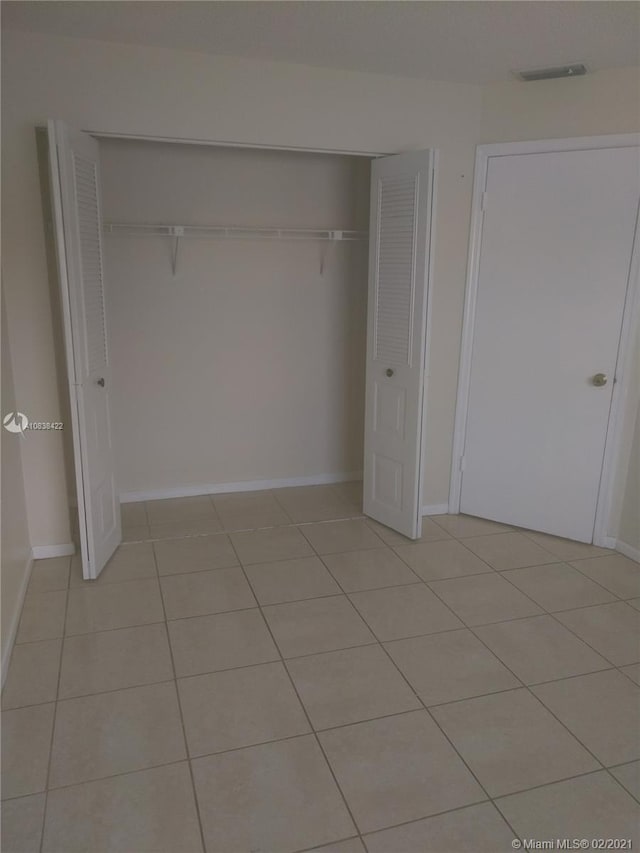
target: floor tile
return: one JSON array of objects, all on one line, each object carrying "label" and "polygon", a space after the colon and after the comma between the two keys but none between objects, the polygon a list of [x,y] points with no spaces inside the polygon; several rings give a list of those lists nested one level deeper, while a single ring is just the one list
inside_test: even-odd
[{"label": "floor tile", "polygon": [[632,838],[634,850],[640,838],[640,805],[605,772],[601,771],[578,778],[560,782],[500,799],[497,804],[509,822],[521,837],[538,839],[575,838]]},{"label": "floor tile", "polygon": [[64,642],[60,679],[59,697],[63,699],[169,680],[173,678],[173,671],[165,626],[161,623],[67,637]]},{"label": "floor tile", "polygon": [[71,556],[67,557],[61,557],[39,560],[34,560],[28,587],[28,595],[36,593],[40,593],[67,589],[69,582],[69,577],[71,562]]},{"label": "floor tile", "polygon": [[340,490],[338,486],[329,485],[312,487],[296,487],[279,490],[275,493],[278,501],[292,520],[296,523],[316,522],[344,518],[350,518],[361,514],[361,498],[351,499],[345,490]]},{"label": "floor tile", "polygon": [[305,525],[301,529],[317,553],[321,555],[373,548],[384,547],[384,542],[369,528],[364,520],[356,519]]},{"label": "floor tile", "polygon": [[318,557],[306,557],[297,559],[249,565],[246,569],[247,577],[259,602],[264,605],[300,600],[322,596],[340,594],[341,589],[322,562]]},{"label": "floor tile", "polygon": [[[100,574],[97,580],[91,581],[91,585],[101,585],[109,583],[143,579],[157,576],[152,543],[127,543],[119,546]],[[77,554],[72,560],[70,587],[78,587],[85,584],[82,573],[81,558]]]},{"label": "floor tile", "polygon": [[353,606],[345,596],[337,596],[314,599],[306,601],[269,606],[264,608],[263,612],[284,657],[293,657],[372,643],[376,640]]},{"label": "floor tile", "polygon": [[385,644],[387,650],[409,682],[426,705],[433,705],[518,687],[520,683],[492,653],[467,629],[426,636],[400,640]]},{"label": "floor tile", "polygon": [[162,683],[67,700],[58,703],[52,751],[50,778],[50,787],[64,786],[176,761],[186,758],[182,728],[174,683]]},{"label": "floor tile", "polygon": [[615,553],[608,549],[602,548],[589,544],[555,536],[526,530],[528,531],[523,531],[526,536],[554,555],[560,560],[564,561],[573,560],[597,556],[606,556]]},{"label": "floor tile", "polygon": [[122,539],[123,543],[129,543],[149,540],[151,537],[150,529],[148,525],[142,525],[129,528],[123,528],[122,533]]},{"label": "floor tile", "polygon": [[510,850],[513,837],[512,831],[494,806],[487,802],[432,817],[368,835],[365,839],[369,853],[446,853],[493,853]]},{"label": "floor tile", "polygon": [[617,780],[638,800],[640,800],[640,761],[635,761],[628,764],[613,768],[610,771]]},{"label": "floor tile", "polygon": [[376,645],[336,651],[292,660],[288,662],[288,668],[297,690],[315,729],[322,729],[421,708],[420,702],[382,649]]},{"label": "floor tile", "polygon": [[205,517],[186,519],[181,521],[167,522],[159,524],[153,524],[149,526],[149,538],[155,540],[176,539],[174,538],[208,535],[216,534],[222,532],[223,528],[221,523],[217,516],[205,516]]},{"label": "floor tile", "polygon": [[553,563],[544,565],[506,571],[503,576],[542,607],[551,612],[615,601],[615,597],[601,586],[595,583],[578,571],[565,563]]},{"label": "floor tile", "polygon": [[366,524],[388,545],[394,548],[405,545],[419,544],[431,541],[442,540],[452,538],[450,534],[429,518],[425,517],[422,520],[422,530],[420,538],[413,540],[409,539],[403,535],[371,519],[367,519]]},{"label": "floor tile", "polygon": [[630,599],[626,602],[637,610],[640,610],[640,598],[636,598],[634,599]]},{"label": "floor tile", "polygon": [[634,664],[622,667],[621,670],[628,677],[633,681],[640,686],[640,663],[638,664]]},{"label": "floor tile", "polygon": [[216,511],[219,515],[230,512],[257,511],[269,510],[280,506],[274,495],[274,491],[267,489],[264,490],[260,490],[214,494],[210,496]]},{"label": "floor tile", "polygon": [[350,502],[360,506],[362,505],[363,491],[363,483],[361,479],[360,480],[356,480],[333,484],[333,488],[340,495]]},{"label": "floor tile", "polygon": [[597,769],[598,764],[555,718],[525,689],[521,689],[462,701],[432,709],[433,714],[471,769],[491,796],[498,796]]},{"label": "floor tile", "polygon": [[323,561],[346,593],[350,592],[415,583],[420,580],[390,548],[375,548],[359,551],[352,551],[338,554],[324,555]]},{"label": "floor tile", "polygon": [[164,616],[157,579],[150,579],[98,586],[88,581],[85,586],[74,588],[69,591],[66,625],[66,635],[72,635],[163,621]]},{"label": "floor tile", "polygon": [[604,765],[613,765],[640,758],[640,688],[615,669],[537,686],[532,690],[542,701]]},{"label": "floor tile", "polygon": [[602,655],[614,664],[619,666],[640,661],[640,614],[623,602],[566,611],[556,614],[556,618]]},{"label": "floor tile", "polygon": [[493,569],[458,541],[452,539],[425,543],[417,545],[399,546],[395,548],[396,552],[422,579],[426,581],[491,572]]},{"label": "floor tile", "polygon": [[320,847],[313,848],[309,853],[366,853],[365,848],[358,837]]},{"label": "floor tile", "polygon": [[256,607],[256,601],[240,567],[188,574],[165,576],[160,579],[161,588],[168,619],[174,619]]},{"label": "floor tile", "polygon": [[228,531],[238,531],[283,526],[292,524],[292,520],[283,509],[276,505],[275,508],[259,510],[246,510],[220,513],[219,517],[223,528]]},{"label": "floor tile", "polygon": [[572,564],[575,568],[618,596],[624,598],[630,598],[640,595],[640,564],[620,554],[614,554],[610,556],[579,560]]},{"label": "floor tile", "polygon": [[62,637],[64,629],[65,611],[67,600],[67,590],[61,590],[48,592],[31,594],[26,597],[23,607],[15,643],[31,642]]},{"label": "floor tile", "polygon": [[260,850],[287,853],[331,842],[355,834],[355,829],[333,778],[314,737],[306,736],[194,760],[193,769],[206,846],[208,853],[228,853],[232,851]]},{"label": "floor tile", "polygon": [[149,524],[144,500],[137,502],[120,503],[121,523],[123,529],[142,526]]},{"label": "floor tile", "polygon": [[508,525],[504,525],[490,520],[462,514],[444,514],[433,517],[433,521],[453,536],[457,538],[464,538],[506,532],[511,529]]},{"label": "floor tile", "polygon": [[213,615],[175,620],[167,623],[177,677],[182,677],[278,660],[279,654],[259,609],[251,609]]},{"label": "floor tile", "polygon": [[216,515],[213,504],[209,496],[202,496],[188,497],[158,500],[145,502],[148,521],[150,525],[189,520],[194,518],[211,517]]},{"label": "floor tile", "polygon": [[379,640],[384,641],[448,630],[462,627],[460,620],[423,584],[412,585],[360,592],[351,594],[350,599]]},{"label": "floor tile", "polygon": [[221,534],[210,536],[198,536],[189,538],[166,540],[154,543],[153,547],[156,556],[159,576],[233,567],[239,563],[228,536]]},{"label": "floor tile", "polygon": [[319,738],[361,832],[370,832],[482,800],[487,797],[425,710],[409,713],[349,726],[320,733]]},{"label": "floor tile", "polygon": [[213,502],[219,517],[225,528],[232,529],[237,523],[242,526],[238,529],[256,528],[266,526],[276,526],[284,524],[291,524],[292,520],[270,490],[260,492],[247,492],[213,496]]},{"label": "floor tile", "polygon": [[540,614],[541,609],[501,576],[495,573],[430,582],[430,586],[445,603],[468,625],[477,625]]},{"label": "floor tile", "polygon": [[17,645],[13,649],[10,665],[2,695],[2,708],[7,709],[55,701],[56,697],[62,640],[57,639]]},{"label": "floor tile", "polygon": [[49,793],[43,845],[43,853],[85,853],[89,851],[134,851],[138,853],[200,853],[202,848],[195,804],[188,764],[184,762],[55,790]]},{"label": "floor tile", "polygon": [[45,794],[35,794],[33,795],[7,801],[2,804],[2,816],[1,837],[2,849],[8,853],[37,853],[40,849],[40,845],[44,815],[45,799]]},{"label": "floor tile", "polygon": [[310,731],[309,724],[281,661],[254,666],[179,679],[178,686],[189,752],[192,757],[230,750],[265,742],[304,734]]},{"label": "floor tile", "polygon": [[43,791],[46,783],[54,713],[54,703],[5,711],[2,715],[2,779],[1,792],[3,798],[17,797]]},{"label": "floor tile", "polygon": [[512,672],[526,684],[533,684],[609,668],[610,664],[583,642],[556,621],[553,617],[544,615],[490,625],[476,628],[476,634]]},{"label": "floor tile", "polygon": [[465,538],[465,545],[484,561],[497,570],[503,570],[557,562],[557,557],[550,553],[522,534],[514,532]]},{"label": "floor tile", "polygon": [[313,555],[313,551],[304,537],[296,527],[283,527],[270,530],[262,530],[231,534],[231,539],[241,562],[245,564],[260,563],[291,559]]}]

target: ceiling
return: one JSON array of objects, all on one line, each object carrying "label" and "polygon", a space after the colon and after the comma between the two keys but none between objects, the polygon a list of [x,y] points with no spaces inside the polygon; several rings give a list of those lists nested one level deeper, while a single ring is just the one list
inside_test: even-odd
[{"label": "ceiling", "polygon": [[181,49],[209,53],[456,82],[481,83],[512,79],[511,71],[583,61],[591,71],[640,64],[640,3],[623,0],[586,2],[579,0],[525,0],[521,2],[449,1],[436,2],[395,0],[338,2],[331,0],[232,2],[158,2],[154,0],[111,2],[103,0],[14,2],[7,0],[1,4],[3,28]]}]

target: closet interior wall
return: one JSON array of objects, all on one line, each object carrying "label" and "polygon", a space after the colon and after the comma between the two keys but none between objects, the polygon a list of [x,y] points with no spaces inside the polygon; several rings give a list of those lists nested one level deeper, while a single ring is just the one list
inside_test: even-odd
[{"label": "closet interior wall", "polygon": [[[362,471],[367,281],[367,241],[350,242],[241,239],[195,236],[181,238],[175,277],[172,271],[173,238],[164,236],[104,235],[110,356],[112,414],[120,493],[124,500],[207,490],[231,483],[349,476]],[[102,205],[104,222],[368,230],[370,160],[347,156],[101,139]]]}]

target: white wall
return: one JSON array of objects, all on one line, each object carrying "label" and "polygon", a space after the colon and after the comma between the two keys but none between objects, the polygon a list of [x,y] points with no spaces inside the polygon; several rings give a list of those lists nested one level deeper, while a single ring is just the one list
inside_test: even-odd
[{"label": "white wall", "polygon": [[[473,155],[480,119],[480,91],[478,87],[230,58],[144,47],[6,31],[3,37],[2,113],[3,203],[12,216],[3,216],[3,267],[15,377],[27,412],[37,420],[58,420],[61,406],[56,384],[53,332],[33,127],[52,116],[84,129],[266,144],[382,152],[431,147],[440,148],[431,365],[425,491],[425,503],[444,503],[447,499],[459,345],[464,288]],[[61,439],[58,433],[40,433],[23,465],[31,536],[34,546],[69,542],[65,473]]]},{"label": "white wall", "polygon": [[[22,452],[28,453],[31,434],[24,438],[2,429],[1,444],[2,473],[1,520],[2,545],[0,565],[1,609],[1,634],[2,672],[4,677],[30,568],[31,548],[28,531],[22,465]],[[6,320],[3,295],[2,302],[1,357],[2,365],[2,415],[22,409],[22,398],[16,398],[14,386],[12,365],[6,328]]]},{"label": "white wall", "polygon": [[[483,87],[482,118],[479,143],[638,132],[640,128],[640,75],[638,67],[605,71],[578,78],[527,84],[505,83]],[[621,457],[618,462],[610,535],[634,547],[640,547],[640,497],[638,483],[640,464],[640,440],[637,435],[640,413],[637,390],[640,386],[640,357],[632,360],[631,391],[622,433]]]},{"label": "white wall", "polygon": [[[206,490],[208,484],[345,474],[362,470],[367,274],[367,242],[270,241],[189,237],[180,243],[176,278],[172,275],[170,259],[172,238],[113,236],[105,239],[105,263],[108,280],[108,322],[112,369],[112,410],[120,493],[160,493],[183,487]],[[369,159],[363,158],[109,140],[101,141],[103,211],[106,221],[317,228],[368,229]],[[325,253],[324,273],[319,270]]]}]

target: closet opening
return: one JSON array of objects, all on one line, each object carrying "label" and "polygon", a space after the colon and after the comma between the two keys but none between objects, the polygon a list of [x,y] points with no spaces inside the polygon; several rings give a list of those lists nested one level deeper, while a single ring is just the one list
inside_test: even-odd
[{"label": "closet opening", "polygon": [[362,478],[366,333],[367,267],[370,161],[365,157],[101,138],[100,149],[106,306],[111,368],[111,409],[118,487],[123,502],[230,491],[355,480]]}]

